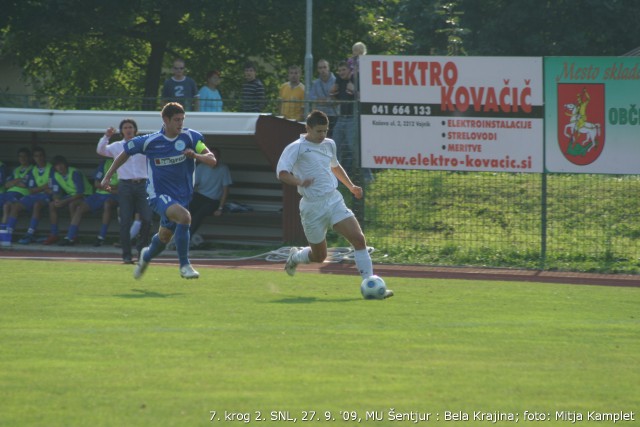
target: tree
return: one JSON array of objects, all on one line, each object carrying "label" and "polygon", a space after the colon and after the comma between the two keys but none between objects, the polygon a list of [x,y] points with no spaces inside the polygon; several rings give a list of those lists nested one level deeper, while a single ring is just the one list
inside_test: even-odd
[{"label": "tree", "polygon": [[465,44],[470,54],[475,55],[536,56],[594,56],[621,55],[637,47],[640,39],[640,30],[637,24],[640,14],[640,6],[636,0],[559,0],[553,1],[531,0],[459,0],[460,5],[465,13],[460,23],[471,31],[465,39]]},{"label": "tree", "polygon": [[[78,96],[91,97],[94,102],[104,97],[94,108],[139,108],[141,99],[156,101],[165,71],[176,56],[184,57],[190,76],[202,84],[207,69],[216,68],[222,70],[224,82],[221,88],[225,96],[233,95],[242,82],[242,65],[247,58],[257,59],[261,77],[273,94],[278,84],[286,80],[286,67],[291,63],[302,64],[304,59],[306,2],[298,0],[157,0],[39,0],[21,1],[15,0],[6,7],[7,14],[0,18],[0,56],[20,66],[24,71],[24,76],[35,88],[37,93],[49,97],[55,107],[78,108]],[[378,53],[398,53],[406,43],[407,32],[402,29],[402,24],[387,17],[396,15],[399,1],[361,0],[346,2],[339,0],[315,1],[314,6],[314,54],[315,58],[344,59],[350,53],[353,42],[363,40]]]}]

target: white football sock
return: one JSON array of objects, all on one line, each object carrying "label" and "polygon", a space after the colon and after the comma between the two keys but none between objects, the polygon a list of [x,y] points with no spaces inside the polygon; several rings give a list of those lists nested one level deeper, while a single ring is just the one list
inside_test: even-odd
[{"label": "white football sock", "polygon": [[363,249],[359,250],[354,250],[354,257],[356,265],[362,278],[365,279],[373,275],[373,267],[371,258],[369,253],[367,249]]},{"label": "white football sock", "polygon": [[311,251],[311,247],[305,247],[296,254],[294,258],[295,262],[299,264],[301,263],[304,264],[309,264],[310,262],[309,255]]},{"label": "white football sock", "polygon": [[140,230],[141,226],[141,221],[139,220],[134,220],[130,228],[130,238],[133,239],[137,236]]}]

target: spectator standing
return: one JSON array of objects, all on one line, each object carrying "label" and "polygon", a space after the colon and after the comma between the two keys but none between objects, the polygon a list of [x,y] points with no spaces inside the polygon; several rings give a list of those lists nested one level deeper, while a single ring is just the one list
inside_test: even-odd
[{"label": "spectator standing", "polygon": [[223,112],[223,103],[221,95],[218,88],[217,88],[221,80],[219,71],[215,70],[210,70],[206,76],[206,84],[199,91],[199,104],[200,108],[199,111],[204,112]]},{"label": "spectator standing", "polygon": [[337,109],[330,94],[336,79],[335,75],[330,70],[330,65],[328,61],[324,59],[320,59],[317,63],[318,78],[313,81],[309,93],[309,98],[313,103],[313,108],[323,112],[328,116],[329,124],[329,130],[327,136],[331,139],[338,115]]},{"label": "spectator standing", "polygon": [[216,148],[211,149],[218,163],[214,167],[204,163],[198,163],[195,170],[194,189],[193,198],[189,205],[189,210],[192,218],[190,230],[191,237],[195,234],[203,221],[208,216],[213,215],[217,217],[222,216],[224,206],[227,201],[229,186],[233,183],[228,165],[221,163],[220,151]]},{"label": "spectator standing", "polygon": [[150,173],[147,188],[149,204],[161,219],[159,230],[153,237],[149,246],[142,250],[133,277],[140,280],[151,260],[163,251],[173,237],[179,260],[181,277],[188,279],[197,279],[200,275],[192,266],[189,259],[189,253],[191,216],[187,208],[193,194],[193,179],[196,160],[213,167],[216,163],[216,158],[207,148],[202,134],[194,130],[184,128],[185,112],[180,103],[167,103],[162,110],[163,129],[152,134],[135,137],[124,146],[124,150],[115,160],[103,179],[102,186],[108,190],[111,177],[133,154],[145,154]]},{"label": "spectator standing", "polygon": [[186,111],[199,111],[199,104],[197,84],[192,78],[186,75],[185,61],[181,58],[177,58],[173,61],[172,72],[173,76],[164,81],[162,92],[162,98],[164,102],[177,102],[181,104]]},{"label": "spectator standing", "polygon": [[35,235],[40,219],[42,209],[49,204],[51,197],[52,189],[51,187],[53,178],[54,170],[52,165],[46,161],[46,154],[44,149],[40,147],[34,147],[32,151],[33,160],[35,164],[31,169],[26,179],[29,193],[11,204],[10,212],[7,222],[7,230],[13,232],[19,215],[21,211],[26,210],[32,214],[27,232],[23,238],[19,240],[19,244],[27,244],[32,243],[35,239]]},{"label": "spectator standing", "polygon": [[[130,232],[134,215],[139,214],[141,223],[140,232],[137,242],[138,256],[144,246],[148,246],[152,216],[152,211],[148,204],[146,188],[148,174],[146,157],[142,154],[137,154],[130,157],[128,161],[118,169],[118,201],[120,209],[120,228],[119,232],[123,263],[132,264],[132,248]],[[138,131],[137,124],[133,119],[125,119],[120,122],[119,131],[123,139],[109,144],[110,139],[117,131],[112,127],[107,129],[104,136],[99,140],[97,147],[97,153],[106,157],[117,158],[124,150],[124,146],[127,142],[135,137]]]},{"label": "spectator standing", "polygon": [[247,62],[244,66],[244,75],[245,81],[242,86],[241,101],[241,112],[260,112],[264,109],[266,101],[265,94],[265,89],[261,80],[256,77],[256,72],[255,65],[251,62]]},{"label": "spectator standing", "polygon": [[[351,210],[346,206],[342,194],[337,190],[338,180],[358,199],[363,197],[363,189],[353,183],[337,159],[335,142],[325,137],[328,130],[328,117],[320,111],[312,111],[308,116],[306,122],[306,133],[285,148],[277,164],[277,175],[279,180],[286,184],[296,186],[302,197],[300,204],[300,215],[305,235],[310,245],[300,250],[292,246],[284,269],[290,276],[294,275],[298,264],[307,264],[311,262],[321,263],[327,258],[327,247],[326,234],[329,227],[343,236],[353,245],[355,264],[363,280],[373,275],[373,264],[366,245],[366,240],[358,221]],[[386,290],[385,298],[392,296],[394,291]]]},{"label": "spectator standing", "polygon": [[359,57],[367,54],[367,49],[366,45],[362,42],[356,42],[352,47],[352,56],[348,58],[347,62],[351,73],[355,75],[359,73]]},{"label": "spectator standing", "polygon": [[[52,162],[55,171],[53,175],[52,188],[52,199],[49,204],[50,236],[42,243],[46,245],[51,245],[59,240],[58,213],[58,209],[67,207],[72,218],[77,206],[82,203],[85,197],[90,196],[93,192],[92,187],[88,180],[81,171],[74,167],[69,165],[67,159],[62,156],[55,156]],[[65,246],[65,241],[61,243]]]},{"label": "spectator standing", "polygon": [[[112,158],[101,161],[94,175],[94,188],[95,192],[76,205],[73,211],[70,225],[66,237],[58,243],[62,246],[75,245],[79,229],[79,225],[84,215],[89,212],[97,212],[102,209],[102,222],[96,242],[93,246],[101,246],[104,242],[110,221],[113,209],[117,206],[117,199],[116,195],[101,188],[101,181],[104,175],[113,162]],[[118,179],[117,174],[113,174],[110,184],[112,189],[117,187],[118,183]]]},{"label": "spectator standing", "polygon": [[331,94],[335,100],[339,101],[339,114],[333,134],[337,149],[337,155],[338,159],[349,175],[352,173],[353,153],[356,131],[356,123],[354,114],[355,90],[355,85],[353,80],[353,76],[346,61],[343,61],[338,64],[338,73]]},{"label": "spectator standing", "polygon": [[280,114],[286,118],[292,120],[301,121],[303,120],[304,110],[305,86],[301,82],[301,68],[297,65],[291,65],[288,69],[288,81],[282,84],[279,90],[280,104]]}]

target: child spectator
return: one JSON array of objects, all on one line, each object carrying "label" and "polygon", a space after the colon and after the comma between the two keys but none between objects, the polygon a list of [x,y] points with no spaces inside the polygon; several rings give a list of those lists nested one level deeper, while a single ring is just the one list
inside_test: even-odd
[{"label": "child spectator", "polygon": [[223,103],[221,95],[218,88],[217,88],[221,80],[219,71],[215,70],[210,70],[206,76],[206,84],[199,91],[199,103],[201,112],[223,112]]}]

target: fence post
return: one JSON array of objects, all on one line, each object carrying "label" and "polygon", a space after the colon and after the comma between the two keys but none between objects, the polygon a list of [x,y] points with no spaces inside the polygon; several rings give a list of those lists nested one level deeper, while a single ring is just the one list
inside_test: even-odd
[{"label": "fence post", "polygon": [[360,200],[353,197],[353,202],[354,213],[359,223],[364,227],[365,209],[366,185],[362,171],[361,158],[361,143],[360,120],[360,105],[359,100],[353,100],[353,120],[355,121],[354,126],[354,145],[352,148],[352,172],[353,176],[350,177],[356,185],[363,187],[363,196]]},{"label": "fence post", "polygon": [[540,260],[540,264],[539,268],[544,271],[546,264],[547,238],[547,173],[544,169],[542,173],[541,190],[541,241]]}]

